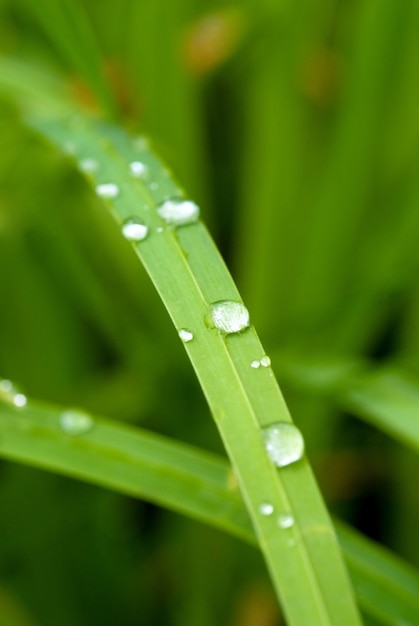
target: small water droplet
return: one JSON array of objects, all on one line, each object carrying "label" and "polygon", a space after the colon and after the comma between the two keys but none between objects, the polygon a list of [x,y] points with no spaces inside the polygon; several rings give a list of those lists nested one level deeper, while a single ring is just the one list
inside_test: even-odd
[{"label": "small water droplet", "polygon": [[142,136],[138,136],[133,138],[133,147],[138,150],[145,150],[149,148],[149,141],[146,137]]},{"label": "small water droplet", "polygon": [[27,405],[27,399],[25,395],[21,393],[17,393],[13,395],[12,400],[13,403],[16,407],[21,408]]},{"label": "small water droplet", "polygon": [[68,434],[73,435],[81,435],[86,433],[92,429],[94,425],[94,422],[91,416],[79,410],[67,410],[62,413],[59,418],[60,427]]},{"label": "small water droplet", "polygon": [[147,166],[143,163],[139,161],[134,161],[129,164],[130,171],[132,175],[136,178],[141,178],[146,176],[148,172],[148,170]]},{"label": "small water droplet", "polygon": [[261,362],[257,360],[253,360],[250,365],[251,365],[252,368],[257,369],[260,367],[261,363]]},{"label": "small water droplet", "polygon": [[240,332],[249,327],[249,313],[245,306],[241,302],[229,301],[220,301],[211,305],[211,314],[212,320],[216,328],[228,334]]},{"label": "small water droplet", "polygon": [[2,379],[1,381],[0,379],[0,391],[7,393],[12,392],[14,388],[13,384],[10,380],[6,379]]},{"label": "small water droplet", "polygon": [[176,225],[182,225],[196,222],[199,218],[200,211],[198,206],[194,202],[187,200],[168,199],[157,208],[157,212],[159,215],[166,223]]},{"label": "small water droplet", "polygon": [[65,141],[62,146],[62,149],[64,153],[71,156],[75,154],[76,150],[76,146],[74,142],[70,141]]},{"label": "small water droplet", "polygon": [[278,526],[283,529],[289,528],[293,526],[295,521],[293,516],[291,514],[285,513],[278,516],[277,521]]},{"label": "small water droplet", "polygon": [[154,191],[158,190],[159,186],[160,185],[156,182],[152,182],[151,184],[150,182],[150,188],[153,192]]},{"label": "small water droplet", "polygon": [[270,367],[271,363],[271,360],[269,356],[265,355],[261,358],[260,363],[264,368]]},{"label": "small water droplet", "polygon": [[266,450],[270,459],[279,467],[284,467],[300,460],[304,453],[304,441],[301,433],[293,424],[282,422],[278,422],[263,429],[262,434]]},{"label": "small water droplet", "polygon": [[193,340],[194,337],[192,332],[186,329],[180,329],[178,333],[181,340],[185,343],[187,343]]},{"label": "small water droplet", "polygon": [[123,223],[122,228],[122,233],[124,237],[128,240],[132,242],[139,242],[143,240],[147,237],[148,233],[148,228],[143,221],[138,218],[129,218]]},{"label": "small water droplet", "polygon": [[157,234],[158,232],[159,234],[164,232],[164,228],[162,227],[157,227],[156,230]]},{"label": "small water droplet", "polygon": [[80,170],[86,173],[91,173],[96,172],[99,166],[98,163],[95,159],[91,158],[84,158],[79,161],[79,166]]},{"label": "small water droplet", "polygon": [[274,506],[271,503],[267,502],[263,502],[259,507],[259,511],[262,515],[267,516],[271,515],[272,514],[274,510]]},{"label": "small water droplet", "polygon": [[103,183],[105,184],[101,184],[96,187],[96,191],[97,195],[102,196],[100,197],[111,199],[117,197],[119,194],[119,186],[114,183]]}]

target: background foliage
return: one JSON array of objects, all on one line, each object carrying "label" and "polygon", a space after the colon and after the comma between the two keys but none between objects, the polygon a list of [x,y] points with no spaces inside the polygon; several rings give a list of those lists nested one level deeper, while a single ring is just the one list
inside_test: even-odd
[{"label": "background foliage", "polygon": [[[419,8],[414,0],[262,2],[120,1],[71,2],[4,0],[0,1],[0,47],[2,54],[65,75],[71,95],[93,111],[103,108],[133,132],[144,131],[203,210],[203,214],[235,278],[272,361],[295,420],[305,436],[309,456],[330,508],[367,534],[419,566],[416,536],[419,512],[415,483],[419,439],[418,210],[419,112],[418,108]],[[14,107],[4,98],[0,108],[0,375],[16,381],[29,396],[53,403],[84,407],[92,412],[153,430],[222,454],[222,447],[193,373],[157,295],[126,242],[115,236],[115,226],[98,211],[100,203],[70,163],[23,128]],[[205,526],[136,500],[40,471],[2,462],[0,477],[0,590],[1,618],[7,626],[45,625],[108,624],[274,626],[282,620],[261,558],[255,550]]]}]

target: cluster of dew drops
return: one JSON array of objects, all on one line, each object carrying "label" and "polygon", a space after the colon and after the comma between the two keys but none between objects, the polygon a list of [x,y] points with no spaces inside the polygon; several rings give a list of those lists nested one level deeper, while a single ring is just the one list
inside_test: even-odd
[{"label": "cluster of dew drops", "polygon": [[[282,468],[299,461],[304,456],[304,441],[300,431],[290,422],[276,422],[262,429],[262,438],[268,457],[277,467]],[[224,299],[211,305],[210,315],[213,326],[225,335],[240,333],[250,327],[249,312],[242,303]],[[200,209],[193,201],[186,199],[168,198],[157,206],[157,213],[168,226],[179,227],[197,222],[200,215]],[[70,434],[83,434],[93,428],[93,419],[88,415],[79,411],[72,410],[62,413],[60,420],[61,428]],[[140,217],[130,217],[123,222],[121,231],[124,237],[132,243],[140,243],[149,236],[149,228]],[[147,182],[152,191],[158,190],[158,183],[149,181],[149,167],[137,159],[128,164],[130,176]],[[96,194],[107,199],[114,199],[121,193],[118,185],[112,182],[107,182],[96,185]],[[79,161],[79,166],[82,171],[89,174],[95,173],[99,167],[98,162],[92,158],[85,158]],[[291,528],[294,524],[294,517],[288,513],[282,513],[276,516],[277,526],[283,529]],[[267,368],[271,367],[271,359],[266,354],[249,362],[252,369]],[[194,338],[193,331],[182,327],[177,333],[184,344],[192,342]],[[262,502],[259,508],[259,513],[267,518],[274,515],[274,506],[268,502]],[[136,138],[142,148],[146,142],[144,138]],[[160,227],[157,232],[163,232]]]}]

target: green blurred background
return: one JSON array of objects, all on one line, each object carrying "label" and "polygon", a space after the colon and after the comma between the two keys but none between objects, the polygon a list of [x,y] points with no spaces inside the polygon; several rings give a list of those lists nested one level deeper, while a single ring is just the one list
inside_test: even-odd
[{"label": "green blurred background", "polygon": [[[305,434],[308,453],[330,507],[357,527],[419,566],[419,501],[414,479],[419,469],[415,455],[338,406],[336,395],[347,378],[367,368],[395,362],[416,381],[419,375],[419,175],[419,4],[414,0],[249,0],[233,3],[185,0],[84,0],[81,44],[66,8],[73,0],[0,0],[0,53],[64,75],[75,100],[94,111],[102,108],[131,131],[145,133],[190,194],[201,205],[203,215],[237,283],[278,376],[296,422]],[[154,290],[132,251],[72,163],[25,130],[14,107],[4,98],[0,103],[0,376],[14,380],[29,396],[64,405],[80,406],[223,454],[215,428],[184,351]],[[161,626],[278,626],[282,622],[263,562],[257,552],[220,533],[153,506],[57,476],[3,462],[0,467],[0,626]],[[89,54],[97,60],[98,75],[86,60]]]}]

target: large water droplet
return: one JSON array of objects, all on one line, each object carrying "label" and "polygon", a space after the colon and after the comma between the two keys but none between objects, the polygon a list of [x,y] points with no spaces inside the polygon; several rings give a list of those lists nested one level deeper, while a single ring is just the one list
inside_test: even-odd
[{"label": "large water droplet", "polygon": [[270,459],[279,467],[284,467],[300,460],[304,453],[304,440],[301,433],[293,424],[281,422],[278,422],[263,429],[262,432],[266,450]]},{"label": "large water droplet", "polygon": [[186,329],[180,329],[178,333],[181,340],[185,343],[187,343],[193,340],[194,337],[192,332]]},{"label": "large water droplet", "polygon": [[259,511],[262,515],[267,516],[271,515],[273,513],[274,509],[274,507],[271,503],[267,502],[263,502],[259,507]]},{"label": "large water droplet", "polygon": [[129,218],[123,223],[122,228],[122,233],[125,238],[130,241],[135,242],[139,242],[143,240],[147,237],[148,233],[148,228],[143,221],[138,218]]},{"label": "large water droplet", "polygon": [[166,223],[174,225],[182,225],[196,222],[199,218],[200,210],[198,206],[193,202],[188,200],[171,199],[165,201],[157,208],[157,212]]},{"label": "large water droplet", "polygon": [[96,186],[96,194],[104,198],[111,199],[117,197],[119,194],[119,186],[114,183],[106,183]]},{"label": "large water droplet", "polygon": [[278,516],[277,521],[278,526],[283,529],[289,528],[293,526],[295,521],[293,516],[291,514],[285,513]]},{"label": "large water droplet", "polygon": [[148,174],[148,170],[147,166],[143,163],[139,161],[134,161],[129,164],[131,174],[136,178],[140,178],[144,177]]},{"label": "large water droplet", "polygon": [[95,159],[91,158],[84,158],[79,161],[79,166],[80,170],[86,173],[92,173],[98,170],[98,163]]},{"label": "large water droplet", "polygon": [[59,420],[60,426],[67,434],[74,435],[81,435],[86,433],[92,429],[94,425],[94,422],[91,416],[79,410],[67,410],[60,415]]},{"label": "large water droplet", "polygon": [[228,334],[240,332],[249,327],[249,313],[245,306],[241,302],[229,301],[220,301],[211,305],[211,314],[212,320],[216,328]]},{"label": "large water droplet", "polygon": [[251,365],[252,368],[257,369],[260,367],[261,363],[261,362],[257,360],[253,360],[250,365]]}]

